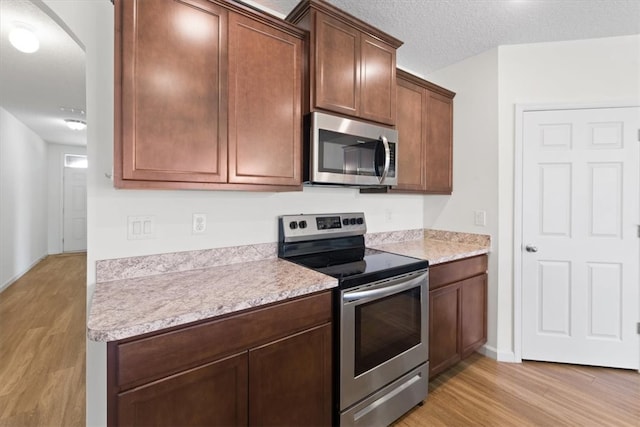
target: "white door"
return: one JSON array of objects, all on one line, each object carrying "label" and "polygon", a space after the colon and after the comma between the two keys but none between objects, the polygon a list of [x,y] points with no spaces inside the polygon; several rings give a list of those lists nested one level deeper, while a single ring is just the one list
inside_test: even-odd
[{"label": "white door", "polygon": [[640,340],[635,326],[639,320],[640,295],[639,290],[640,240],[638,236],[640,186],[638,133],[640,128],[640,107],[525,112],[523,117],[522,320],[522,359],[537,360],[636,369],[640,366]]},{"label": "white door", "polygon": [[76,168],[64,167],[63,224],[63,252],[86,251],[87,243],[87,228],[86,224],[87,212],[86,185],[86,169],[80,168]]}]

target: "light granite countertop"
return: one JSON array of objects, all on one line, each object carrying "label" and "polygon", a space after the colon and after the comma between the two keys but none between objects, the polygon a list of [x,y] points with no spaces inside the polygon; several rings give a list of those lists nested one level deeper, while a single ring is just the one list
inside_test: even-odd
[{"label": "light granite countertop", "polygon": [[[97,261],[97,282],[87,322],[87,337],[94,341],[105,342],[119,340],[259,306],[337,287],[337,279],[277,258],[277,244],[263,244]],[[367,234],[365,238],[367,247],[428,260],[431,265],[488,253],[490,248],[490,237],[485,235],[417,229]]]},{"label": "light granite countertop", "polygon": [[409,241],[385,244],[374,246],[372,248],[403,255],[428,260],[430,266],[456,260],[489,253],[489,247],[483,245],[445,241],[431,238],[425,238],[420,240]]},{"label": "light granite countertop", "polygon": [[336,287],[337,279],[277,258],[239,263],[221,266],[117,280],[96,284],[87,325],[87,334],[89,339],[102,342],[119,340],[163,329],[296,297]]}]

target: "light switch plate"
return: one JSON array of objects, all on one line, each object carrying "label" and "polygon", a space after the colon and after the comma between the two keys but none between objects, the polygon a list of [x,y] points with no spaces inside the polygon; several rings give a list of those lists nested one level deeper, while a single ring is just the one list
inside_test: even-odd
[{"label": "light switch plate", "polygon": [[155,216],[146,215],[148,216],[127,216],[127,240],[134,240],[155,239]]},{"label": "light switch plate", "polygon": [[474,211],[474,222],[476,226],[486,226],[486,211]]}]

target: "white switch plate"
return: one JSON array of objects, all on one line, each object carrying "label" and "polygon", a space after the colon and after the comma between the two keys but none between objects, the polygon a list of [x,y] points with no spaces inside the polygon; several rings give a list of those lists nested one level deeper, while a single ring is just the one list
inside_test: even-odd
[{"label": "white switch plate", "polygon": [[200,213],[194,213],[192,217],[192,233],[195,234],[201,234],[205,232],[207,224],[206,219],[207,219],[206,214]]},{"label": "white switch plate", "polygon": [[155,216],[127,216],[127,240],[134,240],[155,239]]},{"label": "white switch plate", "polygon": [[474,211],[474,222],[476,226],[486,226],[486,211]]}]

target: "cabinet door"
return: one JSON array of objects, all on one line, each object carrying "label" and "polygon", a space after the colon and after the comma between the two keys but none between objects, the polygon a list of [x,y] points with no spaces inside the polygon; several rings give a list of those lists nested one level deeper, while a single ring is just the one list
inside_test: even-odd
[{"label": "cabinet door", "polygon": [[465,358],[486,342],[487,338],[487,274],[483,274],[460,282],[461,294],[461,357]]},{"label": "cabinet door", "polygon": [[331,425],[331,387],[332,381],[331,356],[331,325],[327,324],[249,351],[249,391],[249,421],[251,425],[289,425],[293,426],[324,425]]},{"label": "cabinet door", "polygon": [[229,183],[289,185],[301,185],[302,163],[302,112],[303,40],[272,27],[231,12],[229,18]]},{"label": "cabinet door", "polygon": [[429,301],[429,346],[430,378],[461,360],[460,359],[460,345],[459,336],[460,314],[459,310],[460,302],[460,287],[458,283],[455,283],[430,292]]},{"label": "cabinet door", "polygon": [[[227,128],[225,88],[227,84],[226,39],[227,12],[213,3],[201,0],[166,0],[146,1],[122,0],[118,4],[121,15],[117,18],[116,71],[116,168],[122,168],[121,175],[124,180],[172,181],[183,182],[227,182]],[[120,179],[120,173],[116,172],[116,186]]]},{"label": "cabinet door", "polygon": [[428,130],[426,144],[426,189],[428,193],[447,194],[451,194],[452,190],[453,122],[453,104],[452,99],[427,90],[427,110],[426,117]]},{"label": "cabinet door", "polygon": [[232,426],[247,425],[247,401],[248,397],[247,360],[247,352],[219,361],[215,362],[178,374],[120,394],[117,399],[118,411],[118,425],[123,426]]},{"label": "cabinet door", "polygon": [[425,161],[424,142],[426,138],[426,123],[424,119],[426,106],[425,102],[424,89],[414,84],[398,78],[397,83],[397,125],[399,144],[397,155],[398,159],[398,184],[393,190],[420,191],[425,191]]},{"label": "cabinet door", "polygon": [[359,116],[366,119],[391,125],[396,125],[396,49],[389,46],[367,35],[361,34],[361,73],[360,96],[361,100]]},{"label": "cabinet door", "polygon": [[357,117],[360,101],[360,32],[338,20],[318,12],[314,15],[316,20],[315,27],[315,80],[313,98],[315,107]]}]

